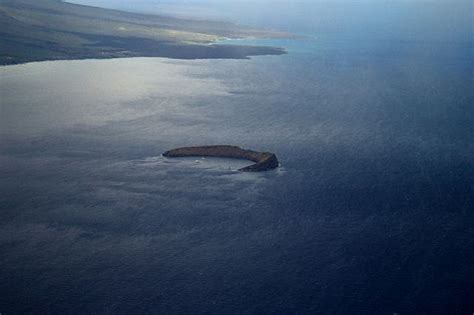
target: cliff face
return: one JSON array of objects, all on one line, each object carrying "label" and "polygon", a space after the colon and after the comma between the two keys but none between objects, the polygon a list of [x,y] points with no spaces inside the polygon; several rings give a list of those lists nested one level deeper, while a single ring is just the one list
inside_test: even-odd
[{"label": "cliff face", "polygon": [[278,159],[274,153],[266,152],[260,152],[249,150],[245,150],[236,146],[220,145],[215,146],[207,146],[187,147],[179,148],[165,152],[162,156],[169,157],[180,157],[203,156],[213,157],[232,158],[249,160],[255,162],[255,164],[239,169],[239,171],[248,172],[256,172],[265,171],[277,168],[279,165]]}]

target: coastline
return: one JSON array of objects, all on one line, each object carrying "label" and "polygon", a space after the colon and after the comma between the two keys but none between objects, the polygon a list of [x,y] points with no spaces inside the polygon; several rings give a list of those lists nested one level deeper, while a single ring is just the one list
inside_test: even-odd
[{"label": "coastline", "polygon": [[292,35],[284,32],[260,30],[225,22],[186,19],[155,15],[149,15],[81,5],[60,1],[34,0],[6,0],[0,4],[0,21],[3,25],[0,41],[0,65],[20,64],[39,61],[56,60],[105,59],[135,57],[159,57],[190,60],[197,59],[248,59],[253,56],[272,55],[282,55],[288,52],[282,47],[259,45],[230,45],[222,43],[223,39],[276,38],[291,38]]}]

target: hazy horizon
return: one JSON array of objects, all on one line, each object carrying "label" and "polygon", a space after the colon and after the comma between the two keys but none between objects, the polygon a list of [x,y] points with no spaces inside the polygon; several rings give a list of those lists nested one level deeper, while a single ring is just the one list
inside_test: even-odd
[{"label": "hazy horizon", "polygon": [[[473,41],[473,31],[472,26],[473,12],[472,1],[407,1],[403,0],[377,1],[373,0],[359,1],[300,1],[296,3],[292,1],[245,1],[231,0],[225,1],[203,0],[164,1],[158,0],[144,0],[131,2],[122,0],[75,0],[67,2],[119,9],[134,12],[175,15],[187,17],[227,20],[254,26],[271,27],[286,31],[301,32],[307,34],[334,32],[335,33],[358,33],[363,36],[365,32],[376,33],[382,39],[445,41]],[[267,10],[270,3],[272,10]]]}]

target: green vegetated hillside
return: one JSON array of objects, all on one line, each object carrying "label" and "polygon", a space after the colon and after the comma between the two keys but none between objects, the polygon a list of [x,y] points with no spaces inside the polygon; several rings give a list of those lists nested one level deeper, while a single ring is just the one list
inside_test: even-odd
[{"label": "green vegetated hillside", "polygon": [[230,45],[217,45],[213,44],[217,39],[225,37],[234,38],[246,37],[269,38],[288,37],[286,33],[258,30],[225,22],[197,20],[131,13],[67,3],[56,0],[0,0],[0,64],[12,64],[44,60],[146,56],[167,57],[185,59],[210,58],[246,58],[254,55],[285,54],[283,48],[273,47]]}]

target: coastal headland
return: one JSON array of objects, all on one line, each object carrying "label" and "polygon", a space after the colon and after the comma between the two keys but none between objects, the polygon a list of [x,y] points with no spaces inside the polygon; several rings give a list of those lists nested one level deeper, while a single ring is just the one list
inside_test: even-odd
[{"label": "coastal headland", "polygon": [[5,65],[47,60],[94,59],[133,57],[164,57],[178,59],[245,59],[251,56],[266,55],[279,55],[287,53],[284,48],[267,46],[237,45],[218,44],[217,41],[226,38],[287,38],[293,36],[288,33],[268,30],[261,30],[228,22],[197,20],[185,18],[134,13],[67,3],[59,0],[0,0],[0,65]]},{"label": "coastal headland", "polygon": [[213,146],[204,146],[184,147],[166,151],[163,156],[172,158],[177,157],[190,157],[194,156],[209,157],[232,158],[250,160],[256,163],[240,169],[238,171],[247,172],[258,172],[271,170],[276,168],[279,166],[279,162],[275,154],[270,152],[260,152],[242,149],[240,147],[227,145],[217,145]]}]

